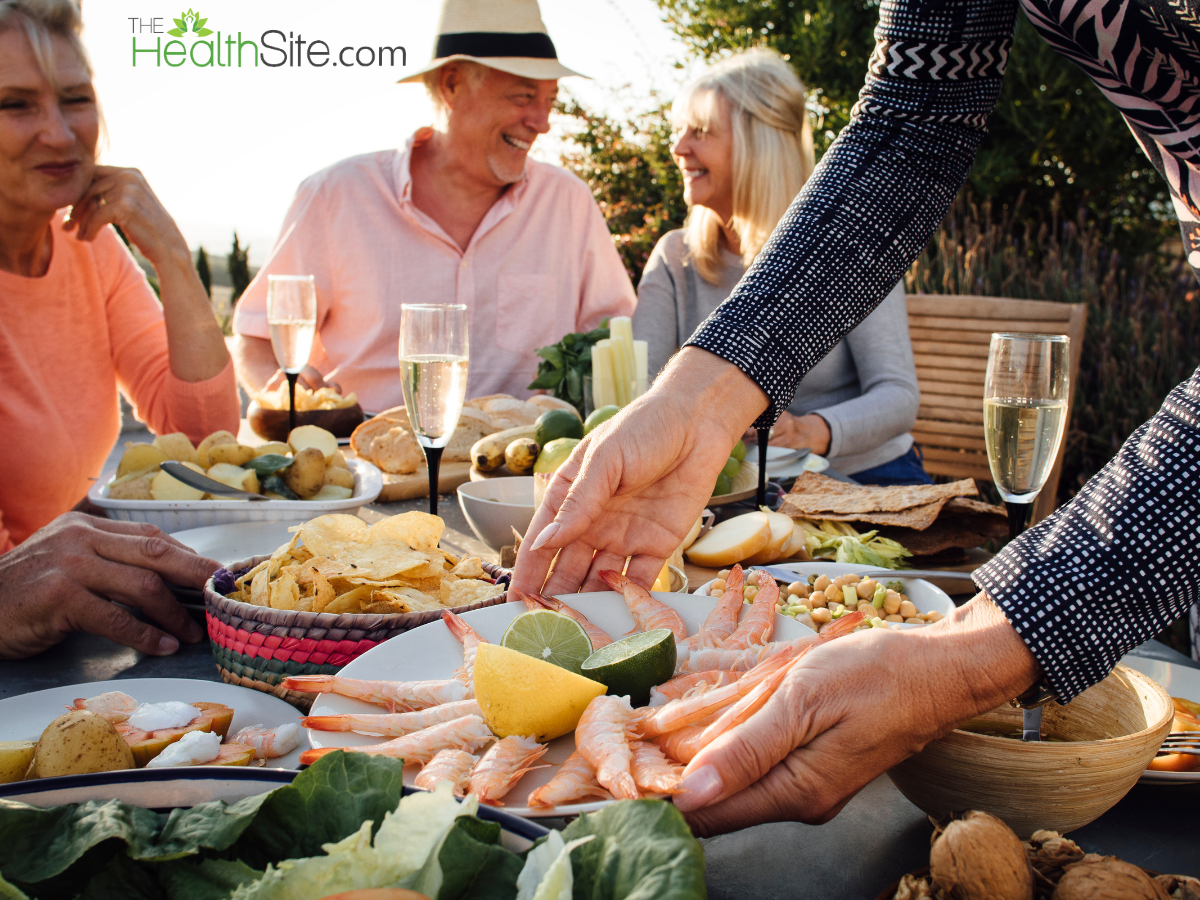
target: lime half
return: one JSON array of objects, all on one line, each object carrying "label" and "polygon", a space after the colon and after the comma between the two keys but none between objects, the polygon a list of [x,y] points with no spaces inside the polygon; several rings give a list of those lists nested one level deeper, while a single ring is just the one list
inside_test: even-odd
[{"label": "lime half", "polygon": [[581,665],[593,652],[591,642],[581,625],[569,617],[549,610],[534,610],[523,613],[515,618],[506,629],[500,643],[504,647],[552,664],[577,674],[581,674]]},{"label": "lime half", "polygon": [[637,634],[605,646],[588,657],[582,666],[581,673],[586,677],[606,685],[609,694],[620,696],[629,695],[633,707],[645,706],[649,702],[650,689],[673,678],[676,662],[676,647],[673,633],[668,629],[657,629]]}]

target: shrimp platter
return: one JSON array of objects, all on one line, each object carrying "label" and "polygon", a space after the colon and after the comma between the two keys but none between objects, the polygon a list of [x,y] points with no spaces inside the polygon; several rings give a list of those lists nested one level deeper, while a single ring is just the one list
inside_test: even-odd
[{"label": "shrimp platter", "polygon": [[[477,610],[418,627],[373,648],[324,684],[305,723],[313,749],[302,757],[306,762],[334,748],[405,756],[405,783],[428,789],[441,780],[522,816],[563,816],[594,810],[616,798],[659,797],[679,792],[684,765],[708,743],[754,714],[809,652],[854,630],[862,614],[850,613],[818,635],[802,623],[776,612],[774,584],[761,584],[762,607],[725,598],[659,593],[651,595],[614,571],[601,576],[617,590],[552,598],[519,596],[517,602]],[[626,697],[588,694],[573,719],[575,730],[539,744],[533,734],[506,732],[501,718],[489,718],[485,655],[517,653],[502,646],[506,627],[527,610],[550,610],[577,622],[595,650],[631,633],[668,628],[678,648],[675,675],[654,688],[650,707],[633,708]],[[471,690],[476,676],[480,693]]]}]

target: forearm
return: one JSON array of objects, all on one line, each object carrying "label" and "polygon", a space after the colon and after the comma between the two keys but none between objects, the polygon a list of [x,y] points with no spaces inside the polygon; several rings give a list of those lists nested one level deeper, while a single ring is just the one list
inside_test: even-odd
[{"label": "forearm", "polygon": [[164,314],[171,371],[180,380],[191,383],[205,381],[218,375],[229,362],[229,354],[208,297],[192,263],[190,252],[184,247],[179,247],[155,262]]},{"label": "forearm", "polygon": [[738,367],[716,355],[695,347],[686,347],[669,362],[651,390],[669,396],[673,402],[691,410],[692,417],[717,424],[730,435],[729,448],[733,447],[750,424],[768,407],[767,394]]},{"label": "forearm", "polygon": [[239,334],[234,337],[233,348],[234,364],[238,379],[247,394],[252,397],[258,395],[279,369],[270,340]]}]

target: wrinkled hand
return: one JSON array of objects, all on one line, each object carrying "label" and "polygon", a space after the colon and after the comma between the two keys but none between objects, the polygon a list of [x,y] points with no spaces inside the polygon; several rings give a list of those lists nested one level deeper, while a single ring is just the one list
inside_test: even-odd
[{"label": "wrinkled hand", "polygon": [[[739,370],[723,360],[694,348],[687,348],[659,378],[652,390],[586,437],[556,473],[520,547],[512,587],[525,592],[541,591],[551,594],[583,590],[606,590],[595,573],[605,569],[622,570],[626,558],[632,557],[627,574],[635,583],[650,586],[665,560],[680,545],[711,495],[716,477],[746,424],[766,406],[765,395]],[[552,561],[555,570],[543,588]]]},{"label": "wrinkled hand", "polygon": [[[824,418],[818,414],[814,413],[799,417],[784,411],[771,429],[769,445],[794,449],[808,448],[818,454],[827,454],[831,440],[831,432],[828,424]],[[756,447],[758,438],[756,429],[750,428],[744,433],[743,440],[749,448]]]},{"label": "wrinkled hand", "polygon": [[[149,655],[169,655],[178,649],[180,639],[193,644],[204,637],[203,631],[168,591],[163,581],[200,589],[219,564],[202,557],[151,525],[106,520],[74,512],[63,515],[0,558],[0,658],[23,658],[47,649],[74,630],[99,634]],[[140,609],[166,631],[137,619],[111,600]]]},{"label": "wrinkled hand", "polygon": [[75,230],[78,239],[91,242],[107,224],[115,224],[158,270],[170,257],[183,255],[191,265],[191,253],[174,220],[159,200],[140,171],[136,169],[96,165],[92,183],[73,207],[65,227],[67,231]]},{"label": "wrinkled hand", "polygon": [[997,607],[981,595],[937,625],[918,630],[869,629],[817,646],[795,665],[781,686],[755,715],[702,750],[687,767],[681,793],[673,799],[696,833],[709,836],[771,821],[825,822],[834,817],[859,790],[884,771],[973,716],[996,707],[1022,692],[1037,678],[1037,663]]},{"label": "wrinkled hand", "polygon": [[[325,380],[319,370],[307,364],[298,376],[298,383],[315,392],[321,388],[330,387],[342,395],[341,385],[337,382]],[[286,376],[281,369],[277,369],[264,386],[263,391],[274,390],[286,382]]]}]

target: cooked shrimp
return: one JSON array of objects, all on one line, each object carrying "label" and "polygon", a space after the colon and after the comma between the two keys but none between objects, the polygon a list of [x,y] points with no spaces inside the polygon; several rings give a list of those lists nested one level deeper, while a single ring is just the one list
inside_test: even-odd
[{"label": "cooked shrimp", "polygon": [[789,661],[792,656],[781,653],[764,661],[736,681],[721,687],[690,695],[684,698],[671,701],[663,706],[652,708],[638,719],[636,725],[642,735],[652,737],[692,724],[734,702],[749,693],[760,682]]},{"label": "cooked shrimp", "polygon": [[535,808],[547,808],[557,806],[590,797],[608,798],[609,795],[597,780],[595,767],[576,750],[560,767],[550,781],[530,794],[527,800],[527,805]]},{"label": "cooked shrimp", "polygon": [[88,699],[78,698],[67,709],[86,710],[97,714],[114,724],[124,722],[138,707],[139,703],[129,695],[119,691],[109,691]]},{"label": "cooked shrimp", "polygon": [[737,629],[739,617],[743,604],[744,575],[740,565],[734,565],[726,581],[726,588],[713,609],[702,624],[698,633],[681,642],[692,650],[708,647],[721,647],[726,639]]},{"label": "cooked shrimp", "polygon": [[638,799],[639,794],[631,772],[632,752],[629,747],[627,734],[631,730],[634,714],[627,697],[616,697],[604,695],[593,698],[585,710],[575,730],[575,740],[579,753],[595,767],[597,779],[616,799]]},{"label": "cooked shrimp", "polygon": [[303,727],[321,731],[340,732],[355,732],[363,734],[399,737],[448,721],[467,715],[482,715],[476,699],[468,699],[448,703],[415,712],[388,714],[356,714],[311,716],[305,717],[300,721]]},{"label": "cooked shrimp", "polygon": [[301,756],[300,763],[306,766],[335,749],[401,758],[407,763],[427,764],[438,751],[445,749],[456,749],[473,752],[481,748],[495,738],[479,716],[469,715],[375,745],[341,748],[324,748],[305,751]]},{"label": "cooked shrimp", "polygon": [[782,654],[793,655],[805,647],[816,642],[817,634],[807,634],[790,641],[783,641],[751,646],[744,649],[722,648],[705,648],[692,652],[682,650],[677,653],[676,671],[678,675],[717,669],[742,673],[749,671],[767,659]]},{"label": "cooked shrimp", "polygon": [[399,682],[358,680],[335,675],[305,675],[286,677],[282,684],[285,690],[320,693],[330,692],[386,707],[393,713],[398,710],[406,712],[420,710],[446,703],[465,699],[468,694],[468,687],[456,679],[429,681]]},{"label": "cooked shrimp", "polygon": [[467,685],[470,695],[473,695],[473,671],[479,643],[488,643],[467,622],[453,612],[447,611],[442,614],[443,620],[451,632],[463,645],[463,664],[455,673],[455,678]]},{"label": "cooked shrimp", "polygon": [[693,724],[654,738],[653,742],[663,750],[667,756],[685,764],[689,763],[702,748],[699,742],[699,738],[707,725],[698,723]]},{"label": "cooked shrimp", "polygon": [[630,746],[632,753],[631,771],[636,785],[642,791],[658,794],[673,794],[679,792],[679,784],[682,779],[683,767],[672,764],[657,745],[649,742],[635,741]]},{"label": "cooked shrimp", "polygon": [[592,644],[593,650],[597,650],[613,642],[612,638],[607,633],[590,622],[584,614],[555,597],[533,594],[532,599],[536,605],[532,608],[542,607],[568,616],[580,624],[584,629]]},{"label": "cooked shrimp", "polygon": [[478,761],[478,757],[465,751],[456,749],[444,749],[436,753],[430,761],[423,767],[414,780],[414,787],[432,791],[442,781],[449,781],[456,796],[464,797],[471,772]]},{"label": "cooked shrimp", "polygon": [[665,628],[672,631],[677,642],[685,641],[688,637],[686,627],[681,617],[675,610],[652,597],[650,593],[621,574],[612,570],[603,570],[597,574],[611,589],[622,592],[629,610],[636,621],[636,626],[629,633]]},{"label": "cooked shrimp", "polygon": [[255,759],[277,758],[284,756],[294,750],[300,743],[300,726],[293,722],[268,729],[265,725],[248,726],[243,728],[226,742],[247,745],[255,748]]},{"label": "cooked shrimp", "polygon": [[783,665],[763,679],[748,693],[722,713],[714,722],[707,726],[698,739],[698,743],[701,748],[743,722],[764,705],[769,698],[779,687],[790,670],[818,643],[826,642],[850,633],[860,624],[865,615],[858,611],[841,617],[819,635],[817,641],[807,645]]},{"label": "cooked shrimp", "polygon": [[656,707],[664,705],[671,700],[680,699],[697,689],[706,690],[732,683],[738,679],[742,673],[722,670],[711,670],[702,672],[680,675],[650,690],[650,707]]},{"label": "cooked shrimp", "polygon": [[755,596],[750,609],[735,630],[724,639],[723,646],[730,649],[744,649],[751,646],[764,644],[769,640],[774,626],[776,611],[775,607],[779,596],[778,583],[765,572],[759,571],[758,576],[759,593]]},{"label": "cooked shrimp", "polygon": [[509,736],[497,742],[487,751],[471,773],[469,781],[471,793],[476,795],[481,802],[499,805],[500,800],[548,749],[547,745],[539,744],[533,737]]}]

